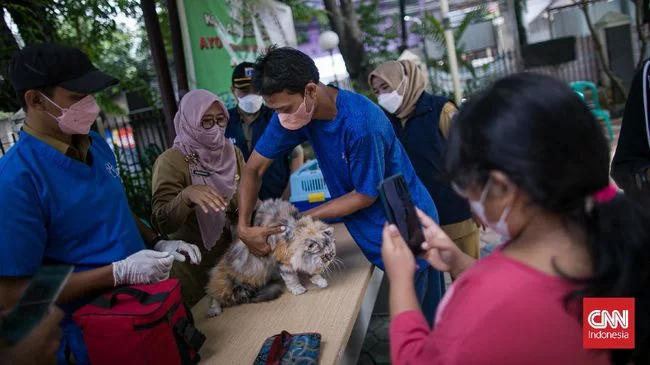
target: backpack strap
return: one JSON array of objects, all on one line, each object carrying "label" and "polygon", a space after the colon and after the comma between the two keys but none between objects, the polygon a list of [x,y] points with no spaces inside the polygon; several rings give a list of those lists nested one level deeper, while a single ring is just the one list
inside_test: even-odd
[{"label": "backpack strap", "polygon": [[198,352],[203,345],[206,340],[206,336],[202,333],[192,324],[190,319],[186,316],[179,319],[174,326],[176,331],[191,348]]},{"label": "backpack strap", "polygon": [[110,297],[101,296],[92,301],[91,304],[104,309],[110,309],[117,304],[118,299],[118,295],[127,295],[136,298],[140,304],[146,305],[158,303],[165,301],[169,294],[168,292],[163,292],[152,294],[143,291],[132,287],[123,287],[117,289],[112,292]]}]

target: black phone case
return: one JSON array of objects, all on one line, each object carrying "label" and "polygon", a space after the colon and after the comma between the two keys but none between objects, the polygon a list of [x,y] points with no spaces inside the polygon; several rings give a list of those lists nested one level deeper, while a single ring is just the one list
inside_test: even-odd
[{"label": "black phone case", "polygon": [[400,233],[415,256],[420,256],[423,252],[421,245],[424,240],[424,235],[409,191],[403,175],[399,174],[388,178],[383,181],[378,188],[380,198],[384,207],[388,222],[397,226]]}]

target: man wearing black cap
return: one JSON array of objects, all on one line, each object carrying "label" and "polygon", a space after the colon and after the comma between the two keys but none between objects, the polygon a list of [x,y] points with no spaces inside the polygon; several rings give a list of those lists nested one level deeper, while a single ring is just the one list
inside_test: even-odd
[{"label": "man wearing black cap", "polygon": [[[226,131],[226,135],[242,152],[247,161],[257,142],[263,134],[274,112],[263,104],[263,99],[250,87],[254,68],[254,64],[246,61],[236,66],[232,75],[232,91],[238,102],[237,107],[229,110],[230,118]],[[283,154],[276,158],[263,177],[260,191],[258,196],[260,200],[275,198],[288,199],[290,191],[289,186],[290,175],[304,164],[304,154],[301,146],[297,146],[294,150]]]},{"label": "man wearing black cap", "polygon": [[[92,94],[117,84],[118,80],[96,69],[85,54],[79,49],[49,44],[27,46],[12,58],[10,69],[11,81],[26,114],[25,123],[18,142],[0,160],[0,306],[7,308],[14,305],[25,285],[41,264],[65,263],[75,265],[75,271],[60,295],[60,303],[67,315],[62,324],[64,334],[58,356],[60,364],[67,362],[66,353],[72,353],[77,365],[89,364],[80,330],[72,322],[70,313],[91,299],[93,294],[121,285],[157,282],[168,278],[174,259],[185,260],[181,253],[196,248],[181,241],[171,241],[139,227],[131,212],[117,172],[115,156],[103,138],[89,129],[101,111]],[[141,234],[155,250],[146,250]]]}]

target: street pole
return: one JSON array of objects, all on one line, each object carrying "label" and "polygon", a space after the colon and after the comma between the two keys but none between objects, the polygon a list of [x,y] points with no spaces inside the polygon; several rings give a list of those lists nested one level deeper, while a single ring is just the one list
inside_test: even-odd
[{"label": "street pole", "polygon": [[449,67],[453,82],[455,101],[457,105],[460,105],[462,101],[462,94],[460,84],[458,67],[458,63],[453,32],[448,14],[449,10],[448,0],[441,0],[440,3],[441,14],[443,19],[444,32],[445,40],[448,56]]}]

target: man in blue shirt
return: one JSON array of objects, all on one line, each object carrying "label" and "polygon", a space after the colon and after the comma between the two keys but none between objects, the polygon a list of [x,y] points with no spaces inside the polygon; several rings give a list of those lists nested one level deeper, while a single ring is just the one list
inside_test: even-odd
[{"label": "man in blue shirt", "polygon": [[[342,217],[346,227],[369,261],[382,269],[381,250],[382,230],[386,217],[378,197],[377,187],[383,179],[398,173],[403,173],[416,206],[437,220],[437,211],[429,194],[416,175],[403,147],[397,139],[391,125],[382,110],[364,96],[327,86],[319,82],[319,74],[314,62],[306,55],[292,48],[272,48],[266,55],[260,58],[255,66],[253,86],[264,98],[266,104],[277,111],[251,156],[243,173],[240,188],[239,236],[255,255],[262,256],[270,251],[265,238],[283,231],[284,227],[251,227],[251,218],[262,176],[275,157],[308,140],[312,145],[333,200],[306,212],[315,218],[326,219]],[[444,277],[419,258],[420,269],[416,276],[416,287],[425,315],[432,322],[436,307],[444,291]]]},{"label": "man in blue shirt", "polygon": [[[232,75],[232,91],[238,102],[237,106],[229,110],[230,119],[226,129],[226,136],[241,150],[245,160],[249,159],[251,153],[267,127],[274,112],[264,105],[262,97],[255,92],[251,86],[254,64],[249,62],[243,62],[236,66]],[[278,156],[264,174],[259,195],[260,200],[276,198],[288,199],[290,192],[289,179],[291,174],[304,164],[304,154],[302,148],[299,144],[293,150]]]},{"label": "man in blue shirt", "polygon": [[[62,323],[63,334],[57,364],[67,364],[67,352],[72,353],[77,365],[87,365],[88,360],[80,329],[72,322],[71,313],[98,294],[119,285],[150,283],[167,279],[174,260],[186,260],[181,252],[187,253],[196,263],[201,259],[194,254],[199,249],[181,241],[169,241],[147,229],[131,212],[116,169],[115,156],[103,138],[89,129],[101,111],[92,94],[116,84],[118,80],[96,69],[80,49],[50,44],[39,44],[26,47],[12,57],[10,69],[11,81],[26,114],[25,124],[18,142],[0,160],[0,307],[9,308],[15,304],[28,281],[41,265],[61,263],[75,265],[75,270],[59,297],[59,302],[66,315]],[[146,249],[143,236],[152,249]]]}]

